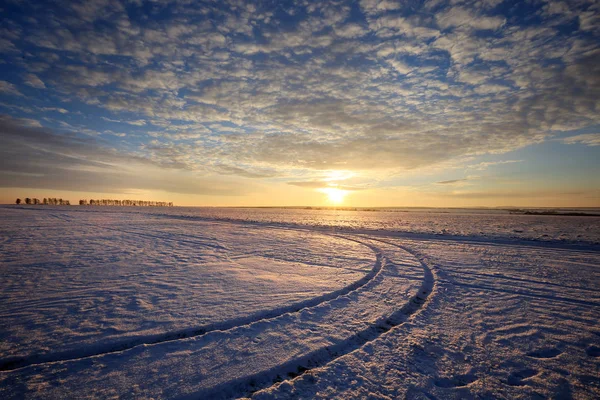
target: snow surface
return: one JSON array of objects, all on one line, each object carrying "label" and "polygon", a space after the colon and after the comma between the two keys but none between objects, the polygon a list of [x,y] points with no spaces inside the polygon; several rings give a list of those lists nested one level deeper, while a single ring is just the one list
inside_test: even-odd
[{"label": "snow surface", "polygon": [[[444,235],[415,230],[398,233],[394,215],[384,230],[385,215],[374,212],[379,228],[357,213],[350,230],[332,223],[308,224],[317,211],[293,210],[285,220],[281,210],[259,211],[261,217],[233,218],[231,209],[129,209],[106,207],[0,207],[0,398],[227,398],[250,397],[257,399],[298,398],[600,398],[600,247],[595,244],[597,217],[569,217],[558,224],[554,216],[534,216],[549,223],[539,225],[528,239],[538,239],[541,232],[553,231],[554,239],[532,240],[515,239],[495,227],[507,223],[506,215],[478,227],[487,229],[485,234],[469,236],[476,213],[437,215],[439,226],[454,226]],[[499,216],[483,215],[480,220],[491,221]]]},{"label": "snow surface", "polygon": [[[455,236],[502,239],[523,239],[539,241],[555,241],[600,244],[600,217],[549,215],[535,215],[511,214],[509,210],[493,209],[384,209],[377,211],[356,211],[329,209],[239,208],[177,208],[167,209],[155,209],[144,211],[190,219],[209,219],[253,222],[284,225],[303,225],[311,228],[318,227],[342,229],[351,232],[368,230],[373,231],[398,232],[414,234]],[[582,209],[577,212],[600,214],[600,209]],[[571,212],[575,210],[557,210],[564,212]]]},{"label": "snow surface", "polygon": [[21,358],[59,359],[83,352],[101,352],[126,346],[136,341],[148,342],[153,336],[219,328],[219,323],[253,315],[264,316],[265,312],[284,307],[302,307],[306,301],[343,288],[360,279],[371,270],[375,259],[374,253],[358,243],[315,233],[299,232],[208,222],[157,219],[143,214],[61,212],[34,209],[1,211],[3,241],[0,245],[3,273],[1,277],[0,330],[2,334],[0,365]]}]

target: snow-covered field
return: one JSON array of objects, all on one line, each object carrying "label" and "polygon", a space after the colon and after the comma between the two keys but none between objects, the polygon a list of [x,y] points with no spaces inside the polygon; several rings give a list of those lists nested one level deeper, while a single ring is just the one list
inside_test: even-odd
[{"label": "snow-covered field", "polygon": [[599,398],[600,390],[600,218],[512,215],[490,212],[435,213],[431,212],[341,212],[323,210],[161,209],[94,207],[4,207],[0,208],[0,398],[177,398],[194,399],[251,397],[255,399],[309,398]]}]

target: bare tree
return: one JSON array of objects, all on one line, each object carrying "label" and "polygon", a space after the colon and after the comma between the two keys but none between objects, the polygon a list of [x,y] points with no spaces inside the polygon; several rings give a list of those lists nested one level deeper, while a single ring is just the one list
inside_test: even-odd
[{"label": "bare tree", "polygon": [[141,200],[131,200],[101,199],[93,199],[87,200],[81,199],[79,201],[79,205],[109,206],[131,206],[154,207],[172,207],[174,203],[170,202],[149,201]]}]

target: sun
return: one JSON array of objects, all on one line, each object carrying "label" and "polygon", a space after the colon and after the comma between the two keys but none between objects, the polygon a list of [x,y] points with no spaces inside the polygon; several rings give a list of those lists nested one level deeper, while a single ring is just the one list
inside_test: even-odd
[{"label": "sun", "polygon": [[340,189],[331,187],[332,188],[326,188],[320,189],[320,191],[326,194],[329,203],[336,205],[342,204],[347,194],[347,191],[345,190]]}]

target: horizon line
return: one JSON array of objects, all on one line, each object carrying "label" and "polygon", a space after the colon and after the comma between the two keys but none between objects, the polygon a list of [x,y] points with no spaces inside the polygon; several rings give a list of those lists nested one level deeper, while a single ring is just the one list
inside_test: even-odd
[{"label": "horizon line", "polygon": [[[381,210],[390,209],[496,209],[498,210],[507,209],[600,209],[600,205],[596,206],[517,206],[510,205],[504,206],[450,206],[446,207],[428,206],[342,206],[298,205],[265,205],[263,206],[239,205],[174,205],[168,208],[191,208],[259,208],[271,208],[304,209],[334,209],[343,210],[360,209],[364,210],[373,209]],[[72,204],[63,206],[71,207],[75,206],[80,207],[136,207],[138,206],[101,205],[89,205]],[[3,206],[16,206],[20,207],[25,206],[58,206],[60,205],[42,204],[18,204],[12,203],[0,203]]]}]

